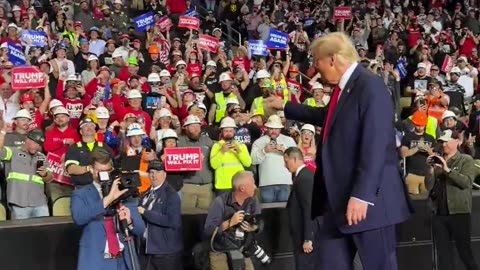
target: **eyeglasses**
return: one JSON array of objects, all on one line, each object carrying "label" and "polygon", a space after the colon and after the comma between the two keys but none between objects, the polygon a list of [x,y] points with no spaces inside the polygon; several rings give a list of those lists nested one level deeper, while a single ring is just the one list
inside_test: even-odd
[{"label": "eyeglasses", "polygon": [[431,71],[439,71],[439,69],[431,69]]}]

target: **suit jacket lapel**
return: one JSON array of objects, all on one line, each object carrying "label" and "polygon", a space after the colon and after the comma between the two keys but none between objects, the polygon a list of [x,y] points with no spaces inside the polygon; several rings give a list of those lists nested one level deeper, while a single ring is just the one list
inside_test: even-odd
[{"label": "suit jacket lapel", "polygon": [[350,95],[351,89],[353,87],[354,83],[358,78],[360,72],[359,71],[360,65],[358,65],[355,69],[348,81],[345,87],[340,94],[340,97],[333,113],[332,118],[330,122],[329,130],[330,130],[343,106],[348,99]]}]

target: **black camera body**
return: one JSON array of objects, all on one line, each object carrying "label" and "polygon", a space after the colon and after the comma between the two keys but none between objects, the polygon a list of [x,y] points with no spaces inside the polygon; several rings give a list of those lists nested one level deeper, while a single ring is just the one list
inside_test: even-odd
[{"label": "black camera body", "polygon": [[110,173],[106,172],[99,172],[99,176],[102,192],[103,197],[107,197],[110,192],[115,179],[120,178],[119,190],[121,191],[126,189],[127,191],[110,205],[112,207],[116,206],[118,203],[131,197],[137,197],[140,195],[138,189],[141,184],[139,174],[138,172],[123,172],[119,170],[115,170]]},{"label": "black camera body", "polygon": [[434,166],[435,164],[442,165],[443,165],[443,163],[439,157],[437,156],[433,156],[427,160],[427,164],[430,166]]}]

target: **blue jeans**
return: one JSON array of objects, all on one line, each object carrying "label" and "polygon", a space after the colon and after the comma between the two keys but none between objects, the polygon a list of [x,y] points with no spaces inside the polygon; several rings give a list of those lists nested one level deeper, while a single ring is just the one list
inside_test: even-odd
[{"label": "blue jeans", "polygon": [[49,210],[47,205],[40,206],[36,207],[20,207],[15,205],[11,205],[11,219],[16,219],[14,220],[22,219],[26,219],[38,217],[44,217],[49,216]]},{"label": "blue jeans", "polygon": [[288,199],[290,191],[290,186],[288,185],[269,185],[271,186],[266,186],[260,187],[262,201],[263,203],[282,202],[286,202]]}]

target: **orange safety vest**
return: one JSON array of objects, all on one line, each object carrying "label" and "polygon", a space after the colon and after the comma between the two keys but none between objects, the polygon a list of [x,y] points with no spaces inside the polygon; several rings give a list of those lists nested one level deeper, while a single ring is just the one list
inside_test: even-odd
[{"label": "orange safety vest", "polygon": [[437,119],[440,124],[441,122],[441,121],[443,114],[447,109],[447,107],[439,105],[438,103],[440,98],[442,98],[442,96],[438,97],[434,97],[428,96],[426,97],[428,106],[427,112],[428,116],[429,116],[433,117]]},{"label": "orange safety vest", "polygon": [[[140,160],[139,173],[141,185],[138,189],[141,195],[150,189],[151,185],[148,174],[148,170],[149,162],[144,159],[144,157],[146,153],[145,149],[142,149],[142,157]],[[126,151],[126,155],[129,156],[135,156],[138,154],[137,153],[134,149],[129,146]]]}]

